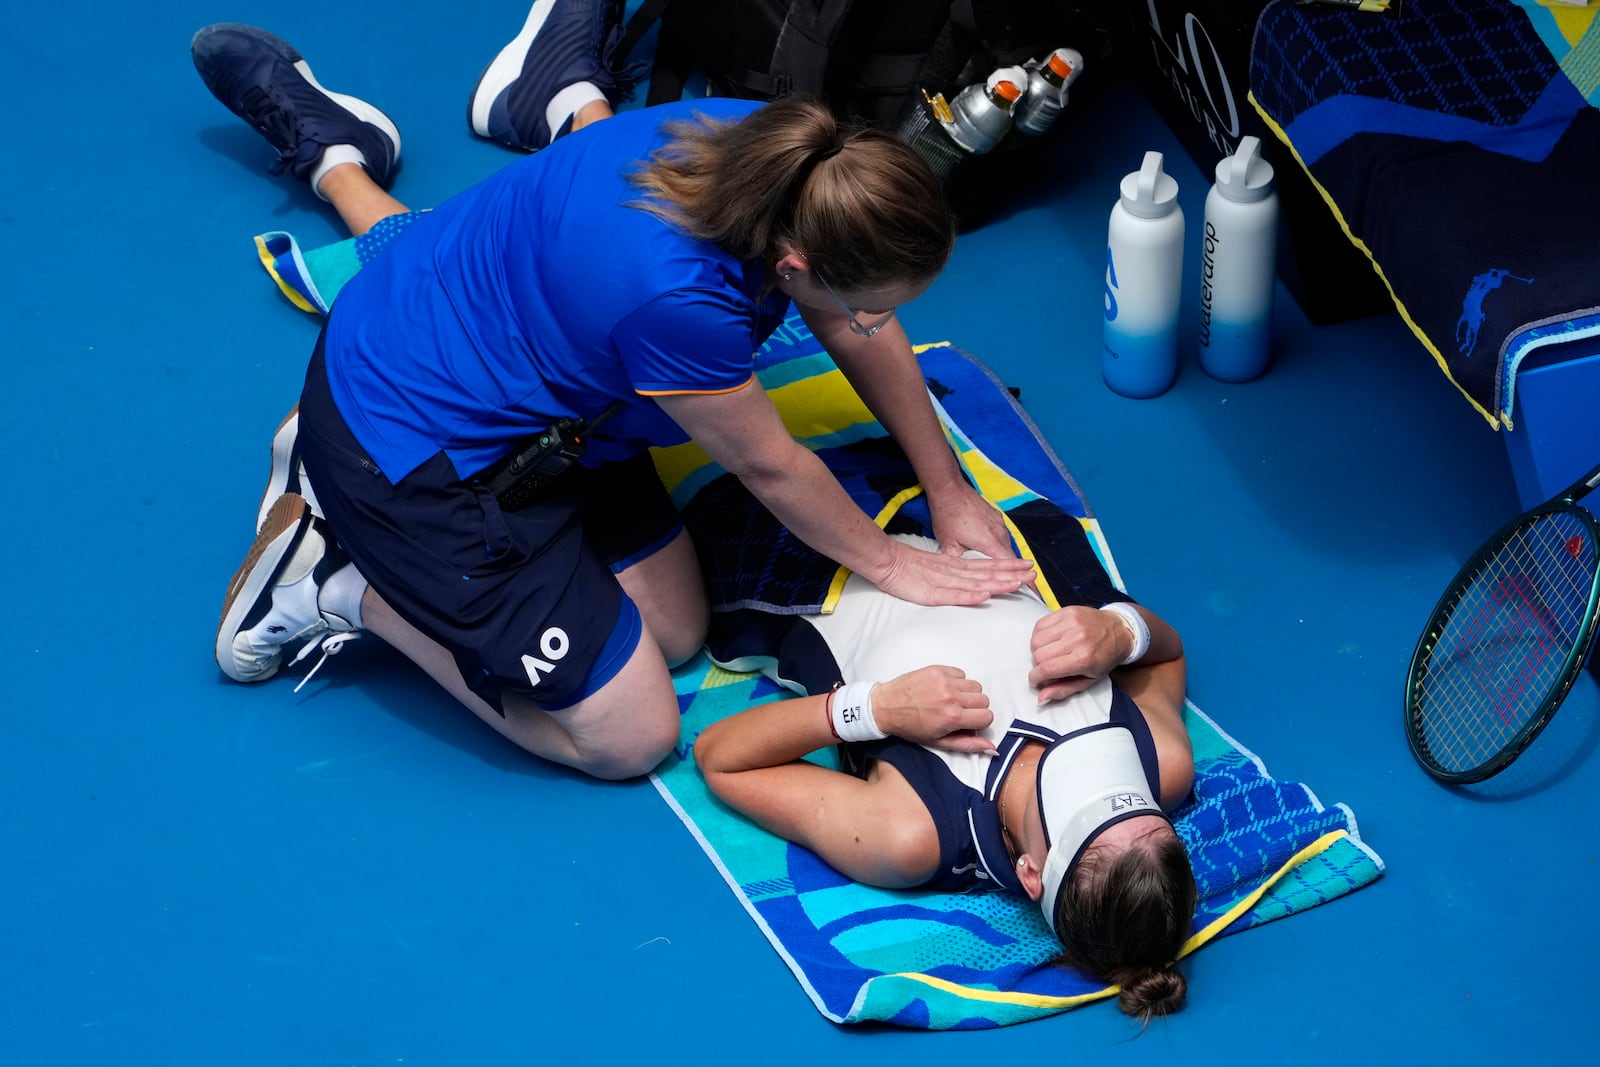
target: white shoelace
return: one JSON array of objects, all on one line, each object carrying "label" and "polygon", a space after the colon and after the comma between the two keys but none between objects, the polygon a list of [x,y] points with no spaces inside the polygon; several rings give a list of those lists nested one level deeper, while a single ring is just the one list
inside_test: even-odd
[{"label": "white shoelace", "polygon": [[330,634],[318,641],[309,642],[299,651],[291,662],[291,666],[299,663],[314,651],[320,650],[322,654],[314,665],[294,688],[294,692],[298,693],[302,687],[312,679],[329,657],[340,651],[345,644],[360,637],[361,631],[342,631]]}]

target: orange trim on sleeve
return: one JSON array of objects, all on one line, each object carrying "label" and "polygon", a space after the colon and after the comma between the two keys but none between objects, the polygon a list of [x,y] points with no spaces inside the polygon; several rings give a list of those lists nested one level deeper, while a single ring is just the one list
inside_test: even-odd
[{"label": "orange trim on sleeve", "polygon": [[739,385],[725,389],[707,390],[651,390],[635,389],[636,394],[642,396],[689,395],[722,395],[738,391],[749,386],[752,382],[756,381],[756,376],[753,371],[749,378]]}]

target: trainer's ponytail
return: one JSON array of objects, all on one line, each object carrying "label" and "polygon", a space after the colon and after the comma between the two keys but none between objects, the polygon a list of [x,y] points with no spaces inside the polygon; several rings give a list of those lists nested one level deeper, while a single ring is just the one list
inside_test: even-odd
[{"label": "trainer's ponytail", "polygon": [[715,121],[702,116],[668,126],[671,139],[630,177],[646,196],[635,204],[742,259],[775,262],[788,247],[804,253],[836,289],[871,289],[934,278],[944,266],[953,247],[955,227],[942,187],[919,155],[884,131],[841,125],[826,107],[801,97],[787,97],[768,104],[738,121]]}]

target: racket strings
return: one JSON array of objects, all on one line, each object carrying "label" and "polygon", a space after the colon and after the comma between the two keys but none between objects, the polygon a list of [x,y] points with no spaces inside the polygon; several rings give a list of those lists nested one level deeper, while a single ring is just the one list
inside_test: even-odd
[{"label": "racket strings", "polygon": [[1590,526],[1571,512],[1559,511],[1538,516],[1517,528],[1470,574],[1453,605],[1445,605],[1443,623],[1415,686],[1415,711],[1425,744],[1440,766],[1455,773],[1475,769],[1496,758],[1539,714],[1564,681],[1570,658],[1583,634],[1595,582],[1598,552]]}]

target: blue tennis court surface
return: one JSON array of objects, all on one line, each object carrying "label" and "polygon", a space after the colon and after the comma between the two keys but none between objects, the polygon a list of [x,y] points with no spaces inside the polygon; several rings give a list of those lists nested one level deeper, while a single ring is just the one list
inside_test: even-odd
[{"label": "blue tennis court surface", "polygon": [[5,741],[0,744],[0,1059],[17,1064],[313,1065],[360,1064],[999,1062],[1015,1056],[1068,1057],[1072,1062],[1541,1063],[1588,1059],[1599,939],[1600,841],[1587,811],[1600,784],[1595,679],[1587,674],[1549,732],[1509,773],[1473,792],[1442,789],[1411,761],[1400,724],[1401,687],[1418,628],[1460,562],[1517,508],[1503,441],[1461,399],[1395,315],[1315,328],[1280,289],[1275,364],[1264,379],[1241,386],[1210,381],[1188,354],[1175,388],[1147,402],[1114,396],[1099,380],[1104,237],[1117,180],[1151,148],[1165,151],[1193,227],[1207,183],[1129,83],[1110,68],[1087,70],[1037,172],[1018,181],[988,224],[964,234],[946,276],[902,317],[914,341],[955,341],[1013,386],[1098,515],[1129,589],[1175,623],[1189,650],[1192,699],[1281,776],[1351,806],[1388,873],[1352,896],[1207,947],[1187,963],[1189,1007],[1142,1035],[1108,1003],[1007,1029],[961,1035],[843,1028],[824,1020],[651,785],[593,783],[535,762],[496,737],[375,640],[353,642],[297,695],[289,678],[244,688],[221,677],[210,651],[225,584],[251,540],[272,430],[295,399],[318,322],[286,304],[255,261],[252,235],[283,228],[311,247],[344,236],[335,217],[296,183],[267,174],[273,153],[206,93],[187,56],[192,31],[219,19],[258,23],[293,40],[328,87],[362,95],[396,118],[405,141],[397,194],[414,208],[436,203],[512,158],[469,134],[463,119],[472,82],[524,13],[504,0],[391,6],[247,0],[228,7],[159,0],[147,5],[42,4],[11,20],[7,63],[9,160],[0,173],[8,314],[0,443],[7,461]]}]

